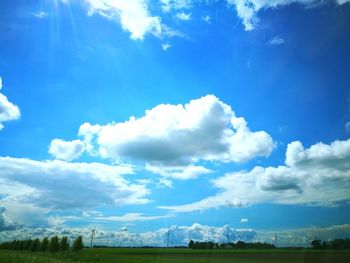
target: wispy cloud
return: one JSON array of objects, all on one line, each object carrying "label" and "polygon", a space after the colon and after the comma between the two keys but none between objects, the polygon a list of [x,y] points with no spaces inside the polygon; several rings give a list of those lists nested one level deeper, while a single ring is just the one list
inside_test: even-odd
[{"label": "wispy cloud", "polygon": [[191,13],[179,12],[181,13],[177,13],[176,16],[179,20],[185,21],[189,21],[191,18]]},{"label": "wispy cloud", "polygon": [[346,132],[350,134],[350,121],[345,124],[345,128]]},{"label": "wispy cloud", "polygon": [[[191,21],[191,10],[196,6],[202,5],[202,6],[210,4],[210,1],[176,0],[161,0],[158,2],[143,0],[126,1],[122,0],[85,0],[89,10],[88,15],[98,14],[119,24],[126,31],[130,32],[132,40],[142,40],[148,34],[161,38],[168,37],[166,28],[171,28],[164,23],[169,15],[176,19],[187,21]],[[274,1],[264,0],[226,0],[229,8],[235,8],[238,17],[241,19],[246,31],[254,30],[259,23],[259,19],[258,15],[261,10],[282,8],[294,4],[300,4],[306,7],[316,7],[322,4],[324,0],[278,0]],[[341,5],[346,4],[350,0],[333,0],[334,4]],[[208,23],[212,22],[210,16],[206,15],[201,18]],[[45,13],[39,12],[35,15],[39,18],[45,17]]]},{"label": "wispy cloud", "polygon": [[339,5],[345,4],[346,3],[350,3],[350,0],[336,0]]},{"label": "wispy cloud", "polygon": [[208,23],[211,23],[211,17],[208,15],[204,16],[203,15],[202,20],[203,20]]},{"label": "wispy cloud", "polygon": [[273,46],[277,46],[285,43],[285,40],[282,38],[278,36],[276,36],[274,37],[267,42],[268,45]]},{"label": "wispy cloud", "polygon": [[163,43],[165,44],[162,44],[162,49],[165,51],[171,47],[171,45],[167,43]]},{"label": "wispy cloud", "polygon": [[164,12],[169,12],[173,10],[176,10],[187,9],[191,8],[193,4],[193,0],[160,0],[161,5]]},{"label": "wispy cloud", "polygon": [[[245,25],[245,30],[249,31],[255,28],[258,23],[259,19],[257,15],[261,10],[281,8],[296,3],[301,4],[308,7],[309,6],[315,7],[324,3],[324,0],[278,0],[274,1],[268,0],[227,0],[228,4],[235,7],[237,14],[242,20],[244,27]],[[336,3],[340,5],[347,3],[350,0],[332,0]]]},{"label": "wispy cloud", "polygon": [[112,221],[123,222],[127,222],[146,221],[150,221],[168,218],[172,216],[173,215],[164,215],[146,216],[142,214],[144,213],[126,213],[125,215],[119,216],[104,216],[96,217],[92,218],[92,220],[99,221],[104,221],[108,222]]},{"label": "wispy cloud", "polygon": [[40,11],[33,13],[33,16],[40,19],[47,17],[49,15],[45,12],[43,11]]},{"label": "wispy cloud", "polygon": [[212,172],[211,170],[202,166],[197,166],[191,165],[183,167],[159,167],[150,165],[146,165],[146,169],[156,174],[162,175],[163,177],[168,178],[179,179],[181,180],[194,179],[200,176],[200,175],[207,174]]}]

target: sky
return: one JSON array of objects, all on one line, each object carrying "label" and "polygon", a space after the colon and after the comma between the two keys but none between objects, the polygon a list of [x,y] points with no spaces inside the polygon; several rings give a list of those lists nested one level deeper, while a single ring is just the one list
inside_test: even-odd
[{"label": "sky", "polygon": [[186,245],[189,240],[224,242],[249,241],[274,242],[272,236],[279,235],[279,246],[308,246],[313,238],[329,239],[350,237],[350,1],[346,0],[110,0],[15,0],[0,2],[0,240],[49,236],[55,234],[73,237],[82,233],[87,241],[92,227],[97,229],[97,242],[103,243],[108,238],[115,245],[166,245],[166,234],[170,231],[170,245]]}]

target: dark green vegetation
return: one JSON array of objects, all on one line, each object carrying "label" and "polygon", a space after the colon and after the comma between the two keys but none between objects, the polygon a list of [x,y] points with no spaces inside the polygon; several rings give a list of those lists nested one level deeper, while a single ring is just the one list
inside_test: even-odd
[{"label": "dark green vegetation", "polygon": [[316,239],[311,242],[311,246],[315,249],[338,249],[336,250],[343,249],[350,249],[350,239],[336,239],[329,241],[323,241]]},{"label": "dark green vegetation", "polygon": [[[59,238],[56,236],[54,236],[49,239],[45,236],[42,241],[38,238],[33,240],[32,239],[24,240],[16,240],[0,243],[0,249],[13,250],[19,250],[23,251],[25,250],[33,252],[40,251],[44,252],[48,251],[52,253],[61,252],[68,253],[66,252],[70,249],[70,245],[67,237],[63,237]],[[83,247],[83,243],[82,236],[78,236],[73,242],[72,251],[80,251]]]},{"label": "dark green vegetation", "polygon": [[346,263],[350,262],[350,251],[346,250],[334,251],[335,250],[293,249],[217,249],[207,250],[199,249],[153,248],[86,248],[79,252],[59,253],[21,251],[0,250],[0,263],[20,263],[24,262],[35,263],[66,263],[70,262],[83,263],[136,263],[140,262],[145,263],[225,263],[233,262],[238,263],[280,263],[284,262],[291,263],[312,263],[327,262]]},{"label": "dark green vegetation", "polygon": [[[329,262],[346,263],[350,262],[350,250],[343,244],[348,244],[349,239],[342,240],[338,239],[324,243],[319,240],[312,241],[313,249],[287,249],[275,248],[274,245],[263,243],[245,243],[241,241],[234,243],[218,244],[211,242],[195,242],[191,240],[189,243],[189,248],[87,248],[83,249],[83,241],[81,236],[77,237],[73,242],[71,250],[67,237],[59,238],[56,236],[50,238],[27,240],[16,240],[0,244],[0,263],[20,263],[24,262],[35,263],[96,263],[136,263],[140,262],[147,263],[227,263],[231,262],[240,263],[310,263]],[[331,250],[321,245],[326,244],[335,248]]]},{"label": "dark green vegetation", "polygon": [[206,242],[195,242],[192,240],[190,240],[188,246],[191,249],[233,249],[231,248],[240,249],[271,249],[275,248],[275,246],[271,244],[258,242],[252,243],[246,243],[242,241],[238,241],[237,243],[231,243],[233,242],[227,243],[222,243],[222,244],[211,242],[212,241]]}]

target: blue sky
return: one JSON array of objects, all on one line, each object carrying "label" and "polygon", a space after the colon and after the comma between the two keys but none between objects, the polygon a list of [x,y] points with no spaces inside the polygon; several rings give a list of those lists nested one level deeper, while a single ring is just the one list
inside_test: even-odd
[{"label": "blue sky", "polygon": [[[231,231],[242,231],[231,239],[260,240],[270,241],[271,232],[293,233],[293,240],[286,237],[285,244],[306,244],[313,236],[338,237],[340,233],[349,234],[350,198],[350,95],[349,91],[350,61],[350,3],[346,0],[329,1],[295,0],[229,0],[225,1],[165,0],[144,1],[94,0],[41,0],[37,1],[3,1],[0,5],[0,158],[0,238],[7,239],[42,229],[49,231],[86,231],[95,225],[101,233],[115,233],[126,227],[130,233],[142,235],[146,243],[161,244],[163,229],[172,228],[179,236],[172,244],[183,244],[188,238],[224,241],[229,224]],[[209,232],[216,234],[209,237],[202,234]],[[150,238],[151,231],[160,235]]]}]

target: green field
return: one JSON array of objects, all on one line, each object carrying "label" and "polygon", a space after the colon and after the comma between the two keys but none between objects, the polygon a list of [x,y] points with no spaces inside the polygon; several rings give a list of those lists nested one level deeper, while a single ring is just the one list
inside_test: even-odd
[{"label": "green field", "polygon": [[276,263],[282,262],[293,263],[300,263],[304,262],[311,263],[323,263],[327,262],[336,263],[350,263],[350,251],[340,251],[296,250],[286,250],[282,249],[266,250],[201,250],[179,249],[154,249],[132,248],[118,248],[96,249],[84,249],[77,253],[70,253],[66,255],[59,253],[54,254],[49,253],[0,250],[0,263],[43,263],[88,262],[92,263],[96,262],[105,263],[150,263],[154,262],[159,263],[225,263],[231,262],[240,263],[267,263],[271,262]]}]

